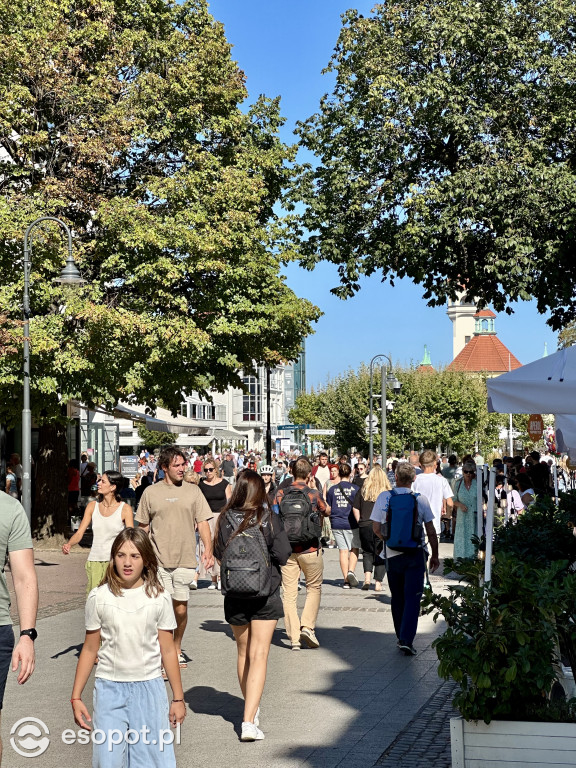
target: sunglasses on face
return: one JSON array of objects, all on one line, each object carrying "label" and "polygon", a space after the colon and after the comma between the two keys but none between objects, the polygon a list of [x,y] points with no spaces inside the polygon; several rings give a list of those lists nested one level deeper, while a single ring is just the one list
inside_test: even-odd
[{"label": "sunglasses on face", "polygon": [[474,471],[470,470],[465,470],[464,469],[463,474],[472,475],[474,474]]},{"label": "sunglasses on face", "polygon": [[211,467],[209,468],[205,468],[205,471],[208,472],[213,472],[214,470],[215,469]]}]

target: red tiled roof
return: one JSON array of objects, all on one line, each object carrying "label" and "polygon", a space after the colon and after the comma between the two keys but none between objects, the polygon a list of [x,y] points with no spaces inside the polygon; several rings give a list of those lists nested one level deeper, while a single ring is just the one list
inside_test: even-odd
[{"label": "red tiled roof", "polygon": [[518,360],[498,338],[495,334],[480,334],[473,337],[447,368],[451,370],[456,370],[474,372],[486,372],[501,373],[520,368],[521,364]]},{"label": "red tiled roof", "polygon": [[425,365],[421,364],[416,370],[416,372],[421,373],[434,373],[435,371],[434,367],[431,365]]},{"label": "red tiled roof", "polygon": [[484,310],[480,310],[473,316],[476,317],[481,317],[496,318],[496,314],[491,310],[487,309],[482,309]]}]

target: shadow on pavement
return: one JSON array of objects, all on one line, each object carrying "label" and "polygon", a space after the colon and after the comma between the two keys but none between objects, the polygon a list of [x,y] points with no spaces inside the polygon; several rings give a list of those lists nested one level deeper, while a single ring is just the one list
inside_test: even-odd
[{"label": "shadow on pavement", "polygon": [[[223,620],[204,620],[200,626],[200,630],[211,632],[218,632],[226,635],[235,642],[233,633],[229,625]],[[272,644],[281,648],[289,647],[289,643],[287,639],[283,643],[281,637],[286,638],[284,630],[277,628],[274,633],[272,641]]]},{"label": "shadow on pavement", "polygon": [[74,652],[78,659],[83,646],[83,642],[79,644],[70,646],[67,648],[57,653],[50,658],[55,659],[70,653]]},{"label": "shadow on pavement", "polygon": [[208,686],[197,686],[184,692],[184,697],[186,702],[192,711],[198,714],[210,715],[220,717],[234,726],[235,731],[239,734],[243,715],[244,707],[244,700],[239,696],[235,696],[227,692],[220,691]]},{"label": "shadow on pavement", "polygon": [[[420,652],[416,657],[405,657],[396,647],[396,639],[393,630],[372,631],[349,625],[338,628],[320,627],[318,634],[322,649],[336,655],[347,664],[347,668],[333,672],[323,680],[321,686],[301,685],[300,695],[317,701],[312,705],[322,711],[322,701],[325,697],[339,700],[339,709],[350,710],[345,719],[346,725],[337,738],[326,744],[322,736],[302,743],[284,755],[304,768],[331,768],[336,765],[351,768],[368,768],[374,765],[387,747],[406,726],[418,710],[441,684],[441,679],[429,675],[431,667],[435,670],[436,665],[431,658],[436,653],[429,647],[434,635],[424,632],[417,636],[414,644]],[[305,711],[310,704],[301,706]]]},{"label": "shadow on pavement", "polygon": [[200,630],[211,632],[217,632],[225,634],[233,640],[234,638],[232,631],[229,625],[223,620],[204,620],[200,626]]}]

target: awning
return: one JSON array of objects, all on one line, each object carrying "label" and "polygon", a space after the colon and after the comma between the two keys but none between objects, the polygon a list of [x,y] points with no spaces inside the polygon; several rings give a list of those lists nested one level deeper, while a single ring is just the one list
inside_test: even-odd
[{"label": "awning", "polygon": [[489,412],[534,414],[539,413],[568,414],[576,414],[576,345],[532,362],[508,373],[487,381]]},{"label": "awning", "polygon": [[248,435],[235,432],[230,430],[222,429],[214,429],[214,437],[217,439],[248,439]]},{"label": "awning", "polygon": [[200,429],[197,422],[191,419],[181,416],[173,417],[171,413],[166,409],[158,407],[154,417],[146,413],[145,406],[130,405],[120,402],[114,409],[114,415],[119,418],[127,418],[144,423],[147,429],[162,432],[168,432],[176,434],[192,434]]},{"label": "awning", "polygon": [[180,434],[177,439],[176,444],[180,446],[193,446],[191,447],[199,446],[197,447],[210,445],[216,438],[212,435],[188,435]]}]

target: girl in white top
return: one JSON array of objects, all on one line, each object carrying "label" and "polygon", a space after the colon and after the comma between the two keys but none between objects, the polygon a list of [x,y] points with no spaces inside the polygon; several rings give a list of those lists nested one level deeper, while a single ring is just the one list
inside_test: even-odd
[{"label": "girl in white top", "polygon": [[71,547],[80,542],[88,527],[92,522],[93,541],[86,565],[87,579],[87,594],[101,583],[109,563],[112,543],[119,532],[126,528],[134,527],[133,511],[130,505],[122,502],[119,492],[122,486],[122,475],[114,470],[106,470],[98,482],[98,499],[89,503],[86,507],[83,518],[78,530],[62,548],[63,554],[69,554]]},{"label": "girl in white top", "polygon": [[[111,557],[103,585],[91,591],[86,604],[86,636],[78,662],[71,699],[76,725],[89,730],[95,729],[93,744],[93,768],[116,768],[127,764],[146,768],[176,768],[173,746],[174,736],[170,730],[183,722],[186,714],[181,677],[173,636],[176,624],[170,595],[164,590],[158,578],[158,565],[149,537],[139,529],[125,528],[112,543]],[[93,722],[81,697],[92,670],[97,653],[100,660],[96,673],[93,698]],[[163,665],[172,690],[173,702],[169,705],[161,671]]]}]

